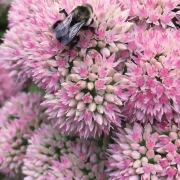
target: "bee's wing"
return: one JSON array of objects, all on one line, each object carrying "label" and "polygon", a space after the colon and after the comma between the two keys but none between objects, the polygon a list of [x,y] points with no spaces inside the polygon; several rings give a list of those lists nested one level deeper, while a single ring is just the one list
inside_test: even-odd
[{"label": "bee's wing", "polygon": [[66,45],[70,43],[79,31],[81,28],[85,23],[85,21],[81,21],[83,22],[79,22],[74,25],[69,29],[69,33],[62,37],[61,39],[61,43],[64,45]]},{"label": "bee's wing", "polygon": [[64,36],[68,33],[71,21],[72,21],[73,14],[71,13],[70,13],[65,20],[64,20],[60,23],[58,25],[55,29],[55,34],[57,39],[62,37],[63,36]]}]

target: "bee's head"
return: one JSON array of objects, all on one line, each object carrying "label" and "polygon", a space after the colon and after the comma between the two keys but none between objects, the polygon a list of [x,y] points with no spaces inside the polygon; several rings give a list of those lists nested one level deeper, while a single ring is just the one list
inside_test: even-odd
[{"label": "bee's head", "polygon": [[[73,10],[74,14],[74,19],[77,21],[83,21],[81,20],[90,21],[91,23],[93,16],[93,9],[91,5],[89,4],[83,4],[78,6]],[[87,26],[89,23],[88,21]]]}]

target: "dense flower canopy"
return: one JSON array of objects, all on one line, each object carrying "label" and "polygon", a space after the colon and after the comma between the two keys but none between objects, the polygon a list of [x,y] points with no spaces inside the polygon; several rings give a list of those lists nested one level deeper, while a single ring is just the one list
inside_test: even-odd
[{"label": "dense flower canopy", "polygon": [[52,179],[50,180],[65,179],[70,179],[68,180],[77,179],[86,180],[94,179],[101,180],[105,179],[105,153],[104,151],[109,141],[105,138],[102,145],[98,145],[98,142],[94,140],[83,140],[83,139],[67,137],[62,135],[55,129],[53,129],[51,125],[47,125],[43,124],[29,141],[30,145],[28,147],[26,156],[24,162],[23,173],[26,175],[25,180],[31,180],[36,179],[41,180],[45,180]]},{"label": "dense flower canopy", "polygon": [[168,27],[166,26],[175,27],[176,24],[180,25],[179,17],[180,13],[179,8],[180,8],[180,4],[179,0],[118,0],[123,9],[130,9],[130,19],[132,19],[136,21],[136,22],[143,21],[149,24],[153,24],[158,26],[162,26],[164,28]]},{"label": "dense flower canopy", "polygon": [[12,28],[5,33],[3,40],[4,40],[0,47],[0,52],[1,56],[0,61],[2,61],[4,65],[5,69],[9,70],[10,72],[9,76],[10,76],[13,81],[22,85],[23,86],[28,81],[28,77],[26,72],[23,68],[23,64],[24,62],[27,58],[27,56],[24,50],[24,46],[28,44],[28,37],[24,36],[23,35],[24,29],[24,25],[20,24],[19,25]]},{"label": "dense flower canopy", "polygon": [[[91,50],[96,50],[104,56],[109,57],[115,52],[126,49],[125,43],[126,41],[126,33],[133,24],[125,21],[128,16],[129,12],[128,10],[122,11],[115,1],[111,1],[109,0],[105,2],[100,0],[92,1],[90,2],[94,10],[94,22],[92,25],[96,30],[94,35],[90,30],[81,31],[80,36],[80,41],[74,49],[70,50],[68,46],[64,46],[59,43],[55,37],[53,32],[52,25],[59,19],[63,20],[65,18],[63,13],[59,14],[59,8],[65,9],[69,14],[75,6],[86,2],[83,1],[77,1],[72,5],[71,1],[60,1],[56,2],[49,0],[50,1],[38,0],[24,1],[15,0],[12,5],[9,16],[10,26],[16,27],[20,23],[23,28],[18,35],[22,44],[20,45],[15,42],[11,43],[15,46],[17,45],[21,50],[20,55],[26,55],[22,60],[20,56],[16,57],[18,61],[12,61],[9,55],[9,50],[6,49],[7,54],[5,58],[8,59],[8,64],[16,64],[20,66],[18,74],[21,73],[21,68],[37,83],[49,92],[60,90],[61,82],[65,81],[66,77],[71,71],[71,63],[73,59],[78,57],[81,58]],[[23,10],[19,12],[16,8],[17,2],[21,6],[25,6]],[[6,37],[4,41],[6,44]]]},{"label": "dense flower canopy", "polygon": [[[0,0],[0,6],[8,12],[8,29],[0,42],[0,89],[0,179],[2,174],[8,178],[19,180],[130,180],[180,180],[180,34],[180,0],[53,0]],[[67,25],[68,33],[79,24],[83,25],[75,36],[79,38],[77,44],[71,48],[71,43],[63,46],[62,37],[57,39],[55,24],[63,21],[76,7],[88,3],[92,6],[93,14],[89,21],[93,19],[90,27],[81,28],[86,25],[86,20],[80,22],[73,16],[71,24],[59,24],[60,28]],[[0,36],[5,32],[0,29]],[[67,20],[71,21],[71,14]]]},{"label": "dense flower canopy", "polygon": [[23,162],[24,154],[25,156],[28,140],[32,135],[33,131],[38,128],[42,121],[45,121],[45,117],[43,112],[43,108],[38,105],[42,102],[42,96],[38,93],[21,93],[13,97],[8,101],[5,104],[0,110],[1,119],[0,124],[0,171],[11,176],[15,176],[21,173],[21,166]]},{"label": "dense flower canopy", "polygon": [[133,43],[130,43],[130,48],[132,52],[130,55],[129,61],[126,63],[127,69],[125,75],[127,79],[127,83],[121,86],[122,91],[122,95],[126,97],[127,100],[123,109],[124,114],[130,122],[137,121],[145,122],[150,121],[152,124],[154,119],[160,122],[165,121],[171,122],[172,121],[179,123],[180,118],[179,114],[180,108],[179,104],[180,100],[180,73],[179,69],[180,65],[179,54],[180,54],[179,47],[180,38],[179,34],[179,30],[170,29],[164,30],[160,28],[154,29],[156,28],[145,31],[136,31]]},{"label": "dense flower canopy", "polygon": [[126,124],[123,130],[119,128],[115,136],[115,142],[117,143],[109,145],[108,153],[110,154],[107,165],[108,167],[109,180],[165,180],[165,179],[169,180],[180,179],[180,151],[179,153],[180,143],[179,128],[175,125],[167,127],[162,128],[159,126],[152,126],[149,124],[147,124],[143,127],[137,123],[132,124]]}]

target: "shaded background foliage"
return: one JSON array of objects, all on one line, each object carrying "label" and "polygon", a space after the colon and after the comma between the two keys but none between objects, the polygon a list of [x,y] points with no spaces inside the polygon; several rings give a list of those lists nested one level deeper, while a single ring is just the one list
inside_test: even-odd
[{"label": "shaded background foliage", "polygon": [[[8,23],[7,18],[8,9],[4,10],[3,11],[1,6],[0,8],[0,12],[2,12],[2,14],[0,16],[0,38],[4,37],[3,36],[3,35],[7,28]],[[2,39],[0,41],[1,43],[2,41]]]},{"label": "shaded background foliage", "polygon": [[[7,19],[8,9],[6,10],[2,10],[2,8],[0,5],[0,12],[2,12],[2,14],[0,16],[0,43],[2,43],[2,39],[3,35],[5,32],[7,28],[8,23]],[[3,180],[4,176],[5,175],[0,174],[0,180]]]}]

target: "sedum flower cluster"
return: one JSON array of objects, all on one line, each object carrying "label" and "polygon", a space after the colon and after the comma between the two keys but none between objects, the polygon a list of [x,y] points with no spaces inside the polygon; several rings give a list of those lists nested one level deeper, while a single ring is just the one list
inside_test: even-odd
[{"label": "sedum flower cluster", "polygon": [[122,75],[115,70],[116,63],[114,63],[115,54],[112,55],[107,59],[102,58],[100,54],[96,52],[94,55],[88,55],[82,60],[76,58],[73,63],[72,73],[68,76],[68,81],[61,84],[62,88],[54,94],[49,94],[45,96],[46,100],[43,103],[44,106],[48,108],[46,112],[50,117],[54,118],[56,125],[60,128],[62,132],[67,133],[76,133],[80,136],[86,138],[92,136],[96,137],[97,135],[100,136],[104,132],[109,135],[110,128],[112,124],[120,125],[122,117],[120,108],[122,104],[122,99],[119,95],[119,85],[124,83]]},{"label": "sedum flower cluster", "polygon": [[125,75],[127,84],[120,86],[122,90],[122,95],[126,97],[126,104],[123,109],[124,114],[131,122],[138,121],[145,122],[150,121],[152,124],[154,120],[161,122],[166,121],[170,123],[174,121],[178,124],[180,119],[179,113],[180,91],[179,85],[180,79],[179,63],[180,64],[179,57],[180,52],[178,46],[180,41],[179,30],[174,29],[170,29],[164,30],[160,28],[152,28],[145,31],[140,30],[134,34],[134,42],[129,42],[129,49],[131,53],[126,64],[126,71]]},{"label": "sedum flower cluster", "polygon": [[179,17],[180,12],[179,10],[180,6],[180,2],[177,0],[128,0],[126,1],[122,0],[118,0],[119,4],[124,8],[122,9],[130,9],[130,18],[136,21],[142,21],[147,23],[148,24],[152,24],[158,26],[162,26],[163,28],[167,28],[168,26],[173,27],[175,27],[177,24],[179,28],[180,19],[180,15]]},{"label": "sedum flower cluster", "polygon": [[0,63],[0,73],[1,71],[0,78],[0,107],[4,104],[6,100],[7,100],[12,96],[17,94],[22,88],[23,87],[19,84],[14,83],[12,79],[9,77],[10,73],[11,72],[9,72],[3,67],[3,63]]},{"label": "sedum flower cluster", "polygon": [[28,139],[32,136],[33,132],[38,128],[45,117],[43,108],[38,105],[42,102],[42,97],[40,93],[20,93],[16,96],[7,101],[4,105],[0,110],[1,119],[0,120],[0,171],[11,176],[15,176],[21,173],[21,168],[26,151],[28,143]]},{"label": "sedum flower cluster", "polygon": [[115,180],[123,179],[124,180],[142,180],[146,179],[155,180],[162,180],[166,179],[169,180],[180,179],[180,154],[179,150],[180,146],[180,133],[179,129],[176,125],[168,126],[163,128],[158,125],[151,126],[148,122],[144,127],[138,123],[134,123],[133,125],[127,123],[123,129],[118,129],[115,135],[115,143],[110,145],[108,150],[109,156],[107,164],[108,168],[108,172],[110,179]]},{"label": "sedum flower cluster", "polygon": [[[96,33],[94,34],[88,30],[80,33],[80,40],[76,47],[71,50],[66,46],[64,46],[58,42],[54,35],[52,25],[59,19],[63,20],[65,18],[63,14],[59,14],[59,8],[65,9],[68,13],[72,10],[74,6],[84,3],[83,1],[76,1],[74,5],[69,1],[61,1],[55,2],[51,0],[46,1],[42,0],[22,1],[15,0],[12,4],[9,15],[10,27],[20,28],[18,31],[24,31],[18,34],[17,41],[10,44],[18,47],[16,60],[9,59],[9,56],[13,56],[15,53],[8,49],[10,43],[6,44],[6,37],[0,51],[3,52],[3,58],[6,62],[8,69],[16,70],[13,75],[21,81],[21,74],[26,73],[28,77],[32,77],[34,81],[49,92],[53,92],[60,89],[61,83],[65,81],[66,77],[71,71],[71,63],[74,58],[81,58],[87,54],[91,50],[98,50],[102,56],[108,57],[117,51],[126,49],[125,43],[126,41],[126,33],[131,27],[133,23],[126,22],[129,12],[128,10],[122,11],[116,3],[115,1],[106,1],[98,0],[91,3],[95,13],[94,18],[94,22],[92,26],[96,28]],[[16,31],[12,29],[6,34],[12,37],[11,42],[16,37],[9,35]],[[20,11],[16,8],[17,5],[24,8]],[[18,67],[11,66],[12,64],[18,65]],[[41,11],[40,15],[36,13]],[[17,49],[13,47],[12,50]]]},{"label": "sedum flower cluster", "polygon": [[26,175],[25,180],[32,180],[36,179],[41,180],[45,180],[52,179],[50,180],[63,179],[79,179],[84,180],[97,179],[102,180],[106,178],[105,171],[105,151],[107,144],[107,139],[104,139],[102,145],[99,145],[97,141],[91,140],[80,139],[76,137],[67,137],[63,135],[59,134],[58,129],[53,129],[51,125],[42,124],[42,125],[37,131],[34,135],[29,141],[29,145],[27,149],[27,153],[24,159],[23,173]]},{"label": "sedum flower cluster", "polygon": [[[85,0],[34,0],[13,0],[8,7],[8,29],[3,36],[0,48],[0,180],[2,172],[6,179],[27,180],[166,180],[180,180],[180,175],[180,69],[180,29],[180,0],[93,0],[89,1]],[[91,4],[93,11],[93,22],[90,26],[95,31],[79,29],[79,40],[75,46],[71,48],[69,44],[65,46],[57,39],[53,25],[59,20],[64,21],[66,18],[63,8],[69,15],[76,6],[87,3]],[[6,2],[1,0],[1,4]]]}]

